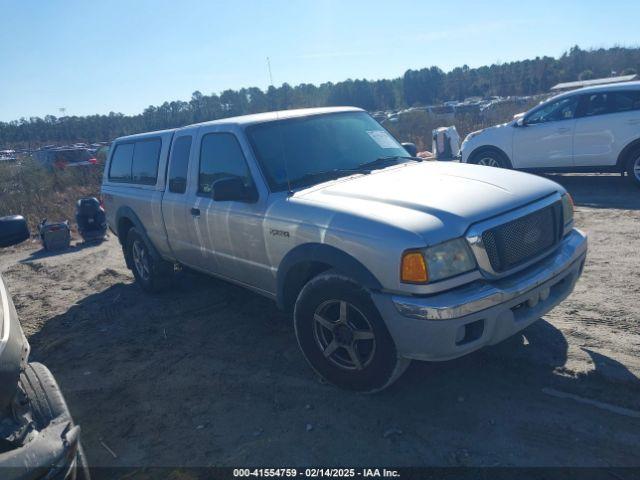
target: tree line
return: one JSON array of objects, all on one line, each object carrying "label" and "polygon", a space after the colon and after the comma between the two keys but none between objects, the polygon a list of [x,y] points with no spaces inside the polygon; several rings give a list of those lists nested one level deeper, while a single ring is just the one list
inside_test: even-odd
[{"label": "tree line", "polygon": [[158,106],[149,106],[142,113],[130,116],[112,112],[107,115],[30,117],[8,122],[0,122],[0,145],[5,147],[32,148],[48,143],[89,142],[106,141],[122,135],[174,127],[232,116],[280,109],[348,105],[360,107],[370,111],[399,109],[419,105],[431,105],[450,100],[461,100],[473,96],[487,97],[492,96],[530,95],[545,92],[556,83],[567,81],[633,73],[640,71],[640,48],[615,47],[607,49],[584,50],[575,46],[557,58],[545,57],[472,68],[465,65],[446,72],[435,66],[418,70],[407,70],[401,78],[376,80],[348,80],[335,83],[327,82],[320,85],[302,84],[293,87],[286,83],[278,87],[271,86],[265,91],[256,87],[225,91],[208,95],[195,91],[189,101],[168,101]]}]

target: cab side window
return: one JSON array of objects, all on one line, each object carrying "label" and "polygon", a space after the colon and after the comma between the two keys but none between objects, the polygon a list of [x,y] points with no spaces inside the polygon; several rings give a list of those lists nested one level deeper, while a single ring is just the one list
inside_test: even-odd
[{"label": "cab side window", "polygon": [[234,135],[230,133],[211,133],[204,136],[201,143],[198,183],[198,195],[207,196],[211,195],[213,183],[219,179],[231,177],[237,177],[243,180],[245,186],[250,187],[253,183],[247,163],[238,141]]},{"label": "cab side window", "polygon": [[177,139],[174,144],[171,155],[169,167],[169,191],[173,193],[183,194],[186,190],[188,166],[192,141],[192,136],[182,136]]},{"label": "cab side window", "polygon": [[578,101],[577,96],[571,96],[550,103],[541,107],[530,114],[526,119],[526,124],[536,124],[545,123],[553,121],[565,120],[574,118],[575,113]]}]

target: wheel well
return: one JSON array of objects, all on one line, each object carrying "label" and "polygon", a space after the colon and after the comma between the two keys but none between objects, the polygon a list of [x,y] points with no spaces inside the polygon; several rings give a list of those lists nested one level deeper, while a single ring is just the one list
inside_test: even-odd
[{"label": "wheel well", "polygon": [[123,217],[118,220],[117,232],[119,240],[122,245],[126,245],[126,238],[129,231],[135,224],[127,217]]},{"label": "wheel well", "polygon": [[501,149],[495,146],[490,145],[488,146],[482,146],[475,149],[469,156],[469,163],[472,163],[475,157],[483,153],[488,152],[493,152],[501,156],[503,160],[505,160],[510,168],[513,168],[511,161],[507,154]]},{"label": "wheel well", "polygon": [[623,149],[618,157],[617,166],[623,169],[626,167],[626,163],[628,160],[628,156],[633,152],[640,149],[640,139],[636,139],[630,143]]},{"label": "wheel well", "polygon": [[282,307],[287,312],[291,312],[300,292],[306,283],[314,277],[325,271],[330,270],[332,266],[322,262],[310,261],[302,262],[295,265],[288,271],[284,282]]}]

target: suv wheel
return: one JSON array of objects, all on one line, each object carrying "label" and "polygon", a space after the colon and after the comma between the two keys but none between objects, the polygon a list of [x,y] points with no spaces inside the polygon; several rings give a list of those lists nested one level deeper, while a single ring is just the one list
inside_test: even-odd
[{"label": "suv wheel", "polygon": [[498,168],[510,168],[510,165],[508,163],[500,153],[494,150],[486,150],[474,154],[469,163],[480,165],[493,167]]},{"label": "suv wheel", "polygon": [[379,391],[391,385],[404,371],[411,361],[398,357],[394,343],[385,325],[368,292],[354,281],[335,272],[329,271],[314,278],[303,288],[296,302],[294,313],[295,334],[301,349],[310,366],[322,377],[340,387],[363,392],[372,392]]},{"label": "suv wheel", "polygon": [[127,246],[126,251],[135,279],[144,291],[152,293],[158,292],[166,287],[171,277],[173,268],[171,264],[153,256],[142,236],[135,227],[129,230],[126,239]]},{"label": "suv wheel", "polygon": [[632,152],[629,159],[627,163],[627,173],[629,178],[636,186],[640,187],[640,149],[636,149],[636,150]]}]

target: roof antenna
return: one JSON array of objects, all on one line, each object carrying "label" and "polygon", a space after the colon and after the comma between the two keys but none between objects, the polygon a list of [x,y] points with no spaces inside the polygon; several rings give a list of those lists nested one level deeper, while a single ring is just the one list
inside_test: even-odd
[{"label": "roof antenna", "polygon": [[[284,165],[288,192],[288,196],[291,196],[293,193],[291,186],[289,175],[287,158],[286,153],[284,146],[284,139],[282,130],[280,128],[279,136],[280,134],[280,142],[281,154],[284,161]],[[270,59],[269,57],[266,57],[269,76],[270,84],[275,90],[272,73]],[[277,122],[279,119],[279,111],[277,109],[275,112]]]}]

